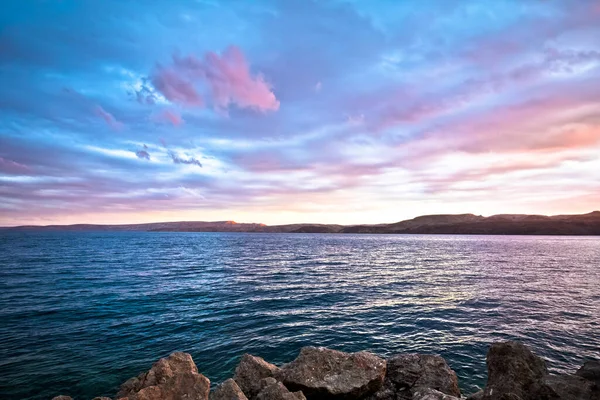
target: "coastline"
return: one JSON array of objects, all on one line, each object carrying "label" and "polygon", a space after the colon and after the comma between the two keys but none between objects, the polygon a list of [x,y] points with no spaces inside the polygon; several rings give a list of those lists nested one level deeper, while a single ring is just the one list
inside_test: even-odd
[{"label": "coastline", "polygon": [[[441,355],[402,353],[384,359],[365,351],[347,353],[322,347],[303,347],[296,359],[279,367],[251,354],[243,354],[233,376],[211,389],[210,380],[199,371],[190,354],[177,352],[159,360],[147,371],[124,382],[113,398],[119,400],[173,400],[184,399],[207,400],[456,400],[460,399],[479,400],[600,400],[600,360],[588,360],[573,374],[550,374],[545,361],[520,342],[509,341],[491,344],[486,357],[488,376],[486,386],[476,393],[461,393],[456,374]],[[73,400],[66,393],[51,400]],[[110,400],[110,397],[96,397],[92,400]]]}]

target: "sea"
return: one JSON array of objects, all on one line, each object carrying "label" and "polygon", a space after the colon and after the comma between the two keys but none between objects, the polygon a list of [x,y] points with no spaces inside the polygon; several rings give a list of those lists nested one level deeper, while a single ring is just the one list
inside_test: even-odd
[{"label": "sea", "polygon": [[150,368],[153,362],[175,351],[190,352],[200,371],[215,385],[231,376],[242,354],[247,352],[279,365],[294,360],[302,346],[323,346],[349,352],[367,350],[384,357],[407,352],[442,354],[458,375],[462,392],[467,395],[486,385],[486,351],[493,341],[521,340],[546,360],[551,373],[572,373],[588,358],[600,358],[600,237],[312,234],[4,231],[0,233],[0,399],[49,399],[61,393],[82,400],[104,395],[113,397],[122,382]]}]

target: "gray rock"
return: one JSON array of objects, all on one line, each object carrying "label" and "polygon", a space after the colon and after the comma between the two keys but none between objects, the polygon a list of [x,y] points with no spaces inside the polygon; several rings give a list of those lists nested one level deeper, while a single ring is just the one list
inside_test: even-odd
[{"label": "gray rock", "polygon": [[[376,392],[366,397],[366,400],[388,400],[405,399],[403,398],[409,399],[413,395],[408,392],[401,393],[397,393],[398,391],[394,385],[389,379],[385,378],[383,384],[380,389]],[[402,393],[405,396],[401,396]]]},{"label": "gray rock", "polygon": [[375,392],[381,388],[386,373],[386,361],[369,352],[346,353],[321,347],[304,347],[297,358],[292,362],[282,367],[275,377],[291,390],[301,390],[310,399],[358,399]]},{"label": "gray rock", "polygon": [[190,354],[178,352],[156,362],[149,371],[129,380],[122,385],[117,396],[118,400],[124,398],[131,400],[177,400],[181,399],[194,400],[207,400],[210,388],[210,381],[201,374],[199,374],[197,368],[192,359]]},{"label": "gray rock", "polygon": [[445,394],[439,391],[429,388],[421,388],[414,389],[412,400],[459,400],[459,398]]},{"label": "gray rock", "polygon": [[209,398],[211,400],[248,400],[247,398],[237,384],[233,379],[228,379],[220,385],[215,388],[215,390],[210,393]]},{"label": "gray rock", "polygon": [[411,354],[401,354],[388,359],[388,367],[387,378],[398,388],[406,388],[410,389],[425,388],[430,388],[451,396],[460,397],[460,391],[456,374],[441,356],[437,355]]},{"label": "gray rock", "polygon": [[70,396],[60,395],[55,397],[51,400],[73,400]]},{"label": "gray rock", "polygon": [[257,396],[255,400],[306,400],[306,398],[301,391],[294,392],[290,392],[282,383],[277,381],[272,378],[267,378],[269,383],[260,392]]},{"label": "gray rock", "polygon": [[594,382],[600,388],[600,361],[596,360],[590,360],[585,362],[583,366],[576,372],[576,375],[580,376],[586,379]]},{"label": "gray rock", "polygon": [[544,360],[538,357],[522,344],[514,341],[492,344],[487,355],[488,381],[484,391],[483,400],[507,400],[511,399],[530,400],[539,400],[542,381],[548,374]]},{"label": "gray rock", "polygon": [[543,379],[543,387],[538,397],[551,400],[593,400],[600,399],[600,392],[598,391],[594,382],[576,375],[549,375]]},{"label": "gray rock", "polygon": [[261,379],[260,384],[260,391],[261,391],[265,388],[270,385],[276,384],[278,382],[275,378],[269,377]]},{"label": "gray rock", "polygon": [[382,400],[411,399],[417,389],[433,389],[449,396],[460,397],[460,391],[456,374],[441,356],[437,355],[409,354],[401,354],[389,358],[387,361],[387,371],[384,384],[380,390],[368,399],[371,400]]},{"label": "gray rock", "polygon": [[278,367],[265,361],[264,359],[248,354],[244,354],[236,368],[235,373],[233,378],[242,391],[249,399],[253,399],[261,391],[261,380],[265,378],[271,378],[279,371]]},{"label": "gray rock", "polygon": [[484,391],[483,390],[479,390],[479,391],[475,393],[468,396],[466,400],[482,400],[484,395]]}]

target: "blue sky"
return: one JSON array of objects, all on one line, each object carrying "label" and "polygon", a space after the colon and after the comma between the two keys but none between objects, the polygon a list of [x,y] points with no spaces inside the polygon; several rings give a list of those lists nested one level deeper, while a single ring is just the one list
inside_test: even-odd
[{"label": "blue sky", "polygon": [[578,213],[600,209],[600,2],[595,0],[327,1],[293,0],[271,1],[131,1],[5,0],[0,23],[0,225],[94,222],[106,223],[184,220],[231,220],[272,224],[293,222],[362,223],[390,222],[429,213]]}]

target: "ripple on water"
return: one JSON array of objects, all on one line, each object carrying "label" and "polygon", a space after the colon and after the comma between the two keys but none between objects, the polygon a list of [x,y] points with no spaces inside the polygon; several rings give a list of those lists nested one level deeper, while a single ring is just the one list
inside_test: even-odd
[{"label": "ripple on water", "polygon": [[278,364],[292,360],[302,345],[323,345],[346,351],[369,350],[387,356],[399,352],[427,352],[442,354],[458,373],[463,392],[472,392],[485,383],[485,354],[490,341],[521,339],[548,360],[552,371],[572,372],[588,357],[598,356],[600,339],[600,238],[578,237],[443,236],[191,233],[118,233],[2,232],[0,242],[0,399],[46,399],[63,392],[81,398],[113,394],[120,383],[150,366],[158,358],[177,350],[190,352],[203,373],[216,383],[231,375],[242,352],[252,352]]}]

